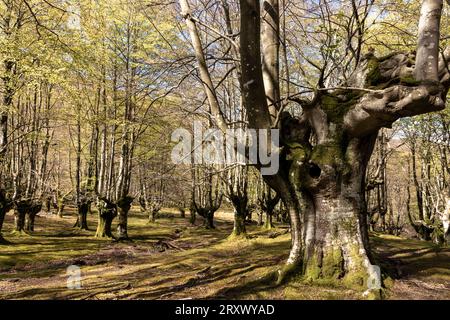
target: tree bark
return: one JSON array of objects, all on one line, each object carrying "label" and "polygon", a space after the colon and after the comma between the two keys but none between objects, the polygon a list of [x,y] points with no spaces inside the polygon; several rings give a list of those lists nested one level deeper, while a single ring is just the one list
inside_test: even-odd
[{"label": "tree bark", "polygon": [[31,202],[28,200],[22,200],[17,202],[16,202],[14,210],[14,232],[17,233],[23,233],[25,230],[25,222],[26,214],[30,211],[31,207]]},{"label": "tree bark", "polygon": [[190,211],[190,215],[189,222],[191,225],[195,225],[196,217],[196,211],[195,206],[191,203],[189,210]]},{"label": "tree bark", "polygon": [[246,212],[241,210],[237,210],[235,207],[234,212],[234,225],[231,237],[245,237],[247,233],[246,230],[245,224]]},{"label": "tree bark", "polygon": [[184,17],[191,39],[195,56],[199,65],[199,71],[201,80],[211,109],[215,118],[217,125],[221,130],[225,132],[227,128],[227,125],[224,119],[217,96],[215,91],[215,87],[212,81],[207,65],[201,41],[196,24],[195,19],[192,14],[188,0],[181,0],[180,3],[182,16]]},{"label": "tree bark", "polygon": [[2,190],[0,190],[0,244],[5,243],[9,243],[3,238],[2,233],[2,229],[4,221],[4,219],[6,215],[12,207],[12,202],[8,201],[5,196]]},{"label": "tree bark", "polygon": [[[442,110],[445,106],[445,100],[450,84],[450,75],[447,62],[450,55],[448,51],[441,56],[438,55],[440,19],[442,0],[424,0],[419,25],[419,37],[417,55],[406,53],[396,53],[378,59],[372,50],[358,60],[353,74],[342,85],[342,89],[324,88],[320,81],[312,99],[290,98],[299,103],[303,112],[300,118],[294,118],[287,112],[279,114],[282,144],[280,172],[271,176],[264,176],[265,181],[280,195],[289,213],[291,226],[292,246],[286,265],[279,273],[278,282],[282,281],[291,271],[301,271],[307,279],[342,279],[346,284],[365,289],[369,277],[374,275],[374,269],[370,262],[364,184],[367,162],[372,152],[378,130],[383,127],[389,127],[400,118]],[[266,89],[274,92],[270,84],[265,89],[263,73],[267,75],[266,80],[276,80],[263,68],[273,67],[273,63],[261,64],[261,39],[260,0],[240,0],[240,57],[242,92],[242,101],[248,116],[248,127],[254,129],[270,129],[273,124]],[[203,75],[208,73],[199,37],[186,0],[182,0],[182,8],[194,44],[194,48]],[[202,78],[208,98],[214,94],[212,83]],[[270,43],[264,43],[263,51],[267,49],[266,60],[274,51]],[[210,108],[216,118],[221,116],[220,108]],[[274,4],[276,1],[268,1],[266,5]],[[208,216],[197,209],[201,216]]]},{"label": "tree bark", "polygon": [[273,215],[272,213],[266,212],[266,219],[264,225],[264,229],[270,230],[270,229],[274,228],[273,221]]},{"label": "tree bark", "polygon": [[206,229],[215,229],[214,220],[214,215],[215,211],[209,211],[204,218],[204,225]]},{"label": "tree bark", "polygon": [[77,223],[76,221],[75,227],[76,227],[82,230],[89,230],[88,228],[87,219],[87,215],[89,210],[90,204],[91,203],[87,201],[83,201],[83,198],[80,203],[77,208],[78,212]]},{"label": "tree bark", "polygon": [[42,208],[42,204],[40,203],[33,203],[30,208],[30,210],[26,213],[26,217],[25,226],[26,231],[32,232],[34,231],[34,227],[35,219],[36,215],[40,212]]},{"label": "tree bark", "polygon": [[[229,194],[228,196],[234,208],[234,227],[232,232],[231,237],[246,237],[247,231],[246,233],[245,221],[248,217],[249,210],[248,206],[247,183],[246,180],[243,184],[236,182],[237,186],[237,190],[233,190],[230,186]],[[247,179],[247,174],[243,175],[243,171],[236,171],[238,175],[234,179],[242,178]],[[241,186],[244,190],[239,190]]]},{"label": "tree bark", "polygon": [[102,238],[114,238],[112,233],[112,229],[111,227],[113,219],[117,216],[117,209],[116,205],[109,201],[105,199],[101,199],[99,204],[98,223],[97,229],[95,237]]},{"label": "tree bark", "polygon": [[178,209],[180,213],[180,217],[184,219],[186,217],[186,213],[184,207],[178,207]]},{"label": "tree bark", "polygon": [[59,218],[63,218],[64,208],[65,207],[64,200],[62,199],[58,199],[57,206],[57,215]]},{"label": "tree bark", "polygon": [[261,35],[262,45],[263,61],[262,68],[265,92],[268,102],[269,112],[274,122],[276,118],[278,110],[280,109],[280,99],[279,76],[279,57],[280,37],[279,14],[279,0],[263,0],[262,27],[262,37]]},{"label": "tree bark", "polygon": [[440,21],[443,4],[443,0],[425,0],[422,4],[418,29],[418,47],[416,56],[415,71],[414,70],[415,79],[419,81],[423,81],[438,82],[439,79],[438,74],[438,59],[440,35]]},{"label": "tree bark", "polygon": [[133,203],[133,199],[134,198],[126,196],[128,197],[121,198],[117,203],[118,219],[119,220],[117,229],[118,235],[118,240],[125,240],[129,239],[128,234],[128,213],[131,207],[132,201]]}]

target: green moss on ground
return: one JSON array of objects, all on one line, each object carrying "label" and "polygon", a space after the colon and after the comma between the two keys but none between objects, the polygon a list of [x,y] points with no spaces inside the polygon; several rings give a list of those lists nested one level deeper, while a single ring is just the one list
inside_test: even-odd
[{"label": "green moss on ground", "polygon": [[[291,243],[289,234],[281,234],[286,225],[274,224],[281,235],[273,239],[269,237],[270,232],[253,225],[247,226],[248,239],[227,240],[233,227],[232,212],[223,211],[217,212],[217,230],[205,230],[200,219],[197,226],[191,226],[187,218],[183,220],[175,211],[165,210],[168,214],[173,214],[173,218],[162,218],[154,225],[146,225],[147,217],[136,210],[130,212],[129,233],[133,243],[119,243],[93,238],[96,221],[95,215],[88,215],[88,224],[92,231],[78,231],[71,228],[77,218],[72,210],[67,210],[65,218],[39,216],[36,221],[36,231],[29,237],[12,237],[8,232],[13,226],[12,216],[8,215],[4,229],[6,238],[15,244],[0,246],[0,299],[171,299],[194,298],[263,299],[362,299],[361,291],[345,287],[340,279],[333,279],[339,271],[332,267],[321,270],[331,276],[329,281],[315,281],[309,283],[300,277],[295,277],[280,285],[276,285],[276,274],[287,258]],[[419,241],[373,235],[372,239],[373,245],[386,251],[379,252],[380,260],[384,260],[383,253],[410,264],[419,276],[436,281],[449,281],[448,258],[448,249],[439,248]],[[69,263],[81,264],[83,290],[69,290],[66,286],[66,268]],[[324,257],[334,267],[340,258],[337,252]],[[157,243],[162,240],[174,244],[173,248],[161,250]],[[388,292],[391,286],[395,288],[397,281],[384,280]],[[113,224],[114,231],[117,220]]]}]

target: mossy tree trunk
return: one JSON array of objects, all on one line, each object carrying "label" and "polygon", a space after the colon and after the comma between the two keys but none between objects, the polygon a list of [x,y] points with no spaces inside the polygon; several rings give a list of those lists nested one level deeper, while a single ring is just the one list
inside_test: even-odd
[{"label": "mossy tree trunk", "polygon": [[266,219],[264,223],[264,229],[270,230],[270,229],[274,228],[274,225],[272,220],[273,218],[273,211],[272,213],[266,212]]},{"label": "mossy tree trunk", "polygon": [[208,211],[204,217],[204,225],[206,229],[215,229],[214,221],[214,217],[215,211]]},{"label": "mossy tree trunk", "polygon": [[32,205],[30,200],[20,200],[15,203],[14,214],[14,232],[17,233],[21,233],[25,231],[25,222],[27,213],[31,210]]},{"label": "mossy tree trunk", "polygon": [[2,233],[2,229],[5,217],[7,213],[13,207],[13,203],[6,198],[4,191],[0,189],[0,244],[3,243],[7,243],[7,241],[3,238]]},{"label": "mossy tree trunk", "polygon": [[225,196],[230,200],[234,210],[234,225],[233,230],[230,236],[233,237],[246,237],[247,232],[246,229],[245,222],[251,220],[251,213],[252,211],[249,205],[248,188],[248,166],[237,166],[227,172],[227,180]]},{"label": "mossy tree trunk", "polygon": [[149,210],[149,218],[148,222],[151,223],[155,223],[157,218],[158,214],[162,207],[162,202],[158,201],[149,201],[147,207]]},{"label": "mossy tree trunk", "polygon": [[75,226],[77,228],[78,228],[82,230],[89,230],[88,227],[87,220],[87,216],[89,209],[90,205],[90,201],[82,200],[81,200],[77,207],[77,220]]},{"label": "mossy tree trunk", "polygon": [[230,199],[233,205],[234,209],[234,225],[233,230],[231,236],[246,236],[247,232],[246,233],[245,221],[248,215],[248,198],[246,193],[237,193],[230,196]]},{"label": "mossy tree trunk", "polygon": [[239,211],[235,209],[234,212],[234,223],[233,230],[231,235],[232,237],[237,236],[241,236],[245,237],[247,233],[246,230],[245,223],[245,219],[246,215],[245,212],[239,212]]},{"label": "mossy tree trunk", "polygon": [[3,237],[2,235],[3,223],[5,221],[5,217],[9,210],[11,210],[12,206],[12,202],[11,202],[0,196],[0,244],[3,243],[7,243],[7,242]]},{"label": "mossy tree trunk", "polygon": [[258,226],[262,226],[264,225],[263,220],[263,212],[260,210],[258,210],[257,213],[258,221],[257,219],[257,224]]},{"label": "mossy tree trunk", "polygon": [[196,221],[196,211],[195,206],[191,204],[190,209],[189,207],[190,214],[189,223],[192,225],[194,225]]},{"label": "mossy tree trunk", "polygon": [[214,217],[215,213],[217,210],[217,208],[199,208],[197,207],[195,211],[197,213],[203,218],[203,225],[205,228],[206,229],[215,229],[214,221]]},{"label": "mossy tree trunk", "polygon": [[[394,53],[381,58],[376,57],[373,49],[362,55],[362,41],[359,41],[355,52],[352,43],[350,48],[343,43],[342,50],[354,53],[345,58],[348,66],[355,66],[345,74],[339,74],[342,69],[338,68],[328,76],[329,65],[335,63],[332,59],[322,62],[316,75],[318,80],[312,96],[299,94],[288,99],[299,103],[303,114],[295,118],[288,112],[283,112],[277,104],[268,102],[263,77],[263,62],[276,71],[278,55],[275,46],[269,43],[279,35],[270,35],[264,27],[264,44],[261,43],[261,2],[256,0],[239,0],[241,34],[239,38],[240,74],[242,104],[247,112],[248,128],[261,129],[280,128],[281,148],[258,150],[280,152],[280,171],[271,175],[264,175],[265,181],[279,194],[287,208],[291,229],[292,246],[286,265],[280,272],[279,282],[289,271],[303,271],[308,278],[338,278],[363,287],[366,277],[373,272],[369,257],[367,221],[363,187],[367,162],[373,150],[373,145],[380,127],[389,127],[400,118],[443,110],[450,85],[449,63],[450,59],[450,48],[439,54],[440,16],[442,12],[442,0],[423,0],[420,14],[417,53]],[[210,100],[211,111],[222,131],[226,132],[226,122],[214,98]],[[202,66],[202,74],[208,74],[198,35],[196,41],[197,62]],[[183,0],[185,17],[191,31],[195,29],[195,22],[190,18],[187,2]],[[263,9],[271,16],[276,9],[276,1],[266,1]],[[265,22],[273,25],[268,30],[279,30],[279,20],[268,17]],[[270,71],[270,81],[280,81]],[[339,88],[327,88],[327,83],[335,83]],[[260,163],[256,166],[263,174],[264,164]],[[206,85],[207,93],[215,86]],[[276,59],[271,64],[268,57]],[[261,55],[263,45],[265,56]]]},{"label": "mossy tree trunk", "polygon": [[2,203],[0,203],[0,243],[5,242],[5,241],[2,235],[2,229],[4,221],[5,216],[7,212],[6,208],[4,207]]},{"label": "mossy tree trunk", "polygon": [[[276,205],[280,202],[280,196],[276,193],[274,193],[268,185],[264,183],[261,193],[258,198],[259,205],[263,211],[266,215],[264,226],[265,229],[271,229],[274,227],[273,222],[273,217]],[[262,217],[262,212],[261,215]]]},{"label": "mossy tree trunk", "polygon": [[298,211],[298,215],[291,215],[297,218],[301,213],[302,221],[297,221],[291,225],[296,235],[293,239],[291,254],[285,267],[281,272],[279,281],[283,280],[284,276],[293,271],[302,273],[307,280],[325,279],[332,280],[342,279],[346,284],[362,289],[367,288],[367,279],[373,275],[373,267],[370,262],[370,251],[369,247],[364,194],[364,184],[366,168],[377,134],[369,135],[361,139],[344,137],[340,133],[342,128],[337,124],[328,130],[328,135],[323,138],[323,142],[313,146],[306,143],[301,147],[291,148],[287,157],[290,161],[289,178],[289,184],[292,189],[283,199],[291,211]]},{"label": "mossy tree trunk", "polygon": [[45,210],[47,213],[51,213],[51,197],[46,197],[44,202],[44,206]]},{"label": "mossy tree trunk", "polygon": [[105,199],[102,199],[99,204],[98,217],[98,224],[96,232],[95,237],[102,238],[114,238],[112,232],[112,227],[111,229],[113,219],[117,216],[117,208],[115,204]]},{"label": "mossy tree trunk", "polygon": [[132,197],[127,196],[123,198],[122,198],[117,202],[118,216],[118,220],[119,220],[117,229],[118,235],[118,240],[125,240],[129,239],[128,232],[128,223],[127,225],[128,217],[128,213],[131,207],[134,198]]},{"label": "mossy tree trunk", "polygon": [[61,218],[63,218],[64,206],[65,208],[64,200],[62,199],[58,199],[57,206],[57,216]]},{"label": "mossy tree trunk", "polygon": [[186,216],[185,208],[183,207],[178,207],[178,209],[180,213],[180,217],[184,219]]},{"label": "mossy tree trunk", "polygon": [[150,210],[149,215],[149,217],[148,222],[150,223],[154,223],[156,222],[156,218],[158,213],[158,211],[153,209],[154,210]]},{"label": "mossy tree trunk", "polygon": [[376,134],[363,139],[352,139],[347,141],[335,140],[335,145],[340,145],[342,152],[336,154],[336,149],[330,146],[320,151],[320,157],[314,157],[314,147],[312,151],[312,161],[304,170],[308,171],[304,182],[296,181],[296,185],[303,203],[304,218],[302,252],[303,271],[306,278],[312,280],[322,279],[343,280],[347,285],[356,287],[360,289],[367,289],[367,281],[374,271],[370,262],[370,251],[368,239],[365,202],[363,189],[366,166],[371,149],[376,138]]},{"label": "mossy tree trunk", "polygon": [[30,231],[30,232],[34,231],[35,218],[37,214],[41,211],[42,207],[42,204],[40,203],[33,203],[30,208],[30,210],[26,213],[26,217],[25,226],[26,231]]},{"label": "mossy tree trunk", "polygon": [[203,219],[203,224],[206,229],[215,229],[214,220],[214,215],[216,210],[214,210],[207,208],[197,208],[196,211]]}]

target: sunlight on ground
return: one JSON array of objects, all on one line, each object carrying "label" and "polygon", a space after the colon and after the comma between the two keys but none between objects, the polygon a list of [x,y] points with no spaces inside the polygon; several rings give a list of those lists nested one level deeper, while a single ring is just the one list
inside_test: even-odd
[{"label": "sunlight on ground", "polygon": [[[214,298],[245,299],[361,299],[360,293],[339,286],[310,284],[295,279],[286,285],[276,286],[265,278],[286,260],[290,245],[290,236],[285,226],[268,231],[253,225],[248,227],[249,239],[231,240],[227,239],[232,229],[232,214],[224,211],[217,213],[216,230],[205,230],[201,225],[201,218],[197,219],[197,226],[191,226],[187,218],[183,219],[174,211],[166,209],[155,223],[148,223],[148,216],[138,212],[132,212],[129,221],[129,234],[133,241],[117,243],[110,240],[94,239],[96,215],[90,215],[88,221],[91,231],[80,231],[72,228],[76,218],[71,211],[62,219],[52,215],[41,214],[36,221],[36,231],[30,236],[15,236],[8,233],[12,228],[13,218],[11,214],[7,215],[4,236],[14,244],[0,246],[0,299],[161,299]],[[444,298],[450,281],[449,261],[450,253],[449,248],[440,248],[428,243],[377,234],[371,238],[380,264],[387,269],[393,279],[406,277],[405,281],[398,279],[388,293],[388,298],[401,298],[401,290],[406,290],[406,294],[414,294],[414,286],[430,291],[429,298],[440,295],[440,299]],[[66,285],[67,277],[66,271],[69,265],[79,265],[82,273],[82,290],[69,290]]]}]

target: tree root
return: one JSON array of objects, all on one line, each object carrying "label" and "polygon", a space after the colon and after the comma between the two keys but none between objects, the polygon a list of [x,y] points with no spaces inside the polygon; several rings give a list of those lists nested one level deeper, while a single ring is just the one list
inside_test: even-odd
[{"label": "tree root", "polygon": [[18,230],[13,230],[11,233],[11,235],[16,236],[20,236],[31,237],[31,235],[25,231],[24,230],[16,231]]},{"label": "tree root", "polygon": [[159,239],[154,245],[154,246],[159,252],[163,252],[168,249],[175,249],[180,251],[184,251],[184,249],[174,244],[170,241]]},{"label": "tree root", "polygon": [[300,262],[294,263],[286,263],[282,268],[277,271],[277,276],[276,285],[280,285],[285,283],[290,279],[296,274],[297,274],[300,266]]},{"label": "tree root", "polygon": [[250,239],[249,235],[246,233],[242,233],[238,235],[236,233],[232,232],[226,239],[228,241],[242,240],[246,240]]}]

